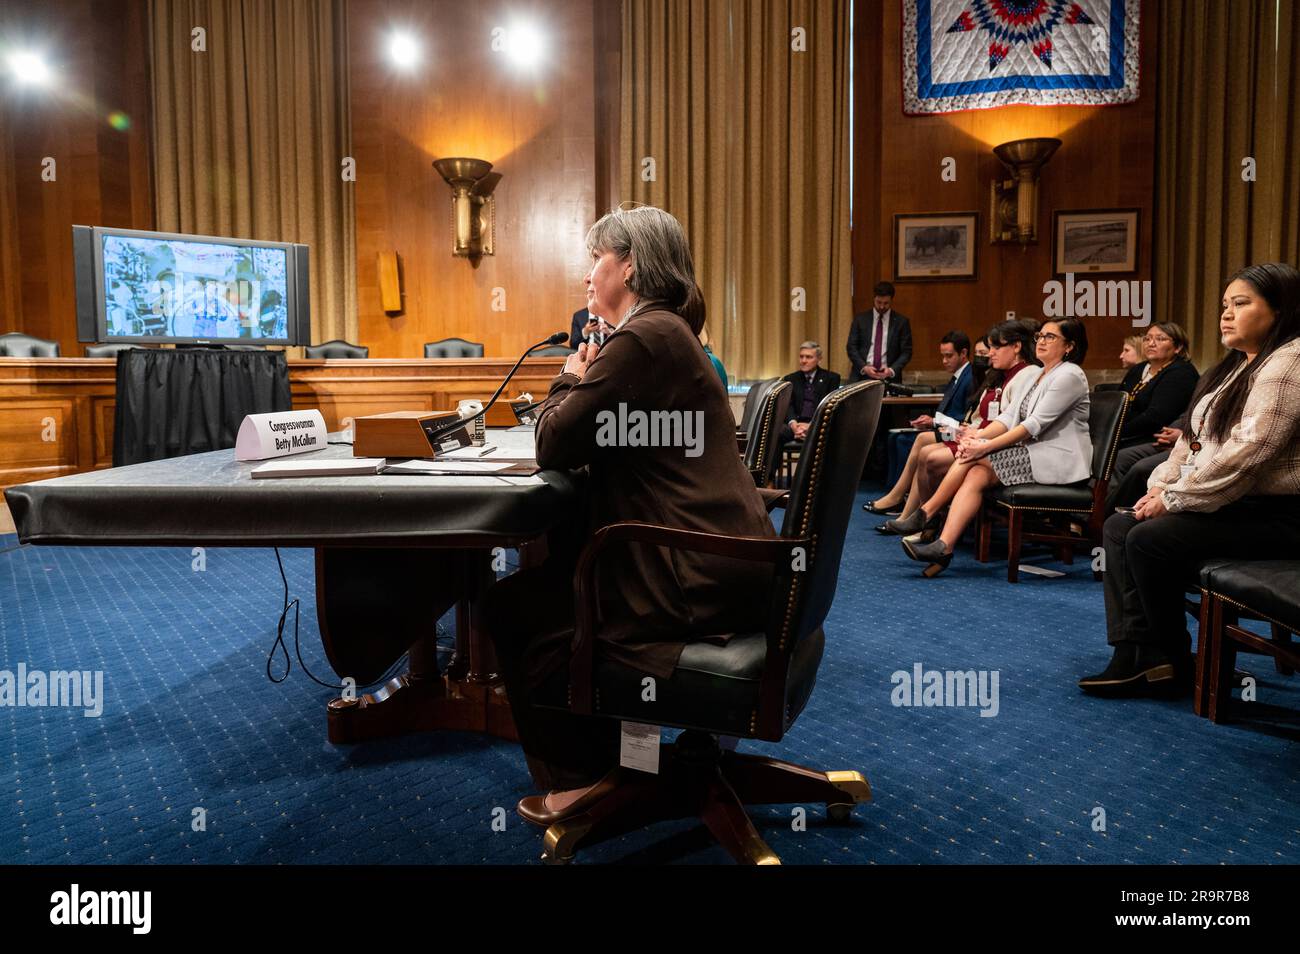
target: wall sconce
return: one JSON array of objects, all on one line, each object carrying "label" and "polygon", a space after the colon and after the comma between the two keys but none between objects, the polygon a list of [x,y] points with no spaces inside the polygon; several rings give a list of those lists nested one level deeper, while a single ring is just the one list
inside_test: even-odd
[{"label": "wall sconce", "polygon": [[1004,143],[995,147],[993,152],[1011,174],[1012,178],[994,180],[991,189],[991,241],[995,243],[1016,242],[1024,244],[1037,242],[1038,176],[1040,170],[1060,146],[1061,140],[1053,138],[1030,138]]},{"label": "wall sconce", "polygon": [[452,211],[453,231],[453,255],[477,259],[483,255],[494,255],[494,201],[490,195],[501,178],[501,174],[491,172],[492,164],[483,159],[461,158],[442,158],[433,162],[433,166],[451,187],[453,195]]}]

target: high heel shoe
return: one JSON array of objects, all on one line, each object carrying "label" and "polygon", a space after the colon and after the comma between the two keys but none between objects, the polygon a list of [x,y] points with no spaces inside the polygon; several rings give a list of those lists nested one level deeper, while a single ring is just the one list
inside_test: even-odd
[{"label": "high heel shoe", "polygon": [[941,513],[931,517],[927,517],[923,508],[919,507],[905,518],[897,518],[889,520],[877,527],[877,532],[887,535],[913,536],[918,534],[929,533],[931,539],[936,536],[942,525]]},{"label": "high heel shoe", "polygon": [[878,501],[870,501],[863,505],[863,510],[869,513],[881,515],[886,515],[899,512],[901,507],[905,504],[905,499],[897,504],[886,507],[877,507]]},{"label": "high heel shoe", "polygon": [[929,543],[921,543],[905,537],[902,542],[903,549],[911,559],[928,564],[922,575],[928,578],[932,578],[940,573],[949,566],[954,552],[947,549],[941,538]]}]

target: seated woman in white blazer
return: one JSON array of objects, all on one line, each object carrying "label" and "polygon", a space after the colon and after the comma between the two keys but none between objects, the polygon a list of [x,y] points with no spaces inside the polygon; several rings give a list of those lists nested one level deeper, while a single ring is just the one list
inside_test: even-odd
[{"label": "seated woman in white blazer", "polygon": [[[1027,483],[1070,484],[1090,477],[1092,450],[1089,429],[1089,385],[1085,374],[1079,366],[1088,352],[1084,322],[1071,318],[1045,322],[1036,337],[1036,354],[1043,367],[1018,405],[1007,407],[985,427],[961,440],[955,463],[933,495],[913,514],[904,530],[903,547],[909,557],[927,564],[924,576],[933,577],[947,567],[963,530],[978,513],[984,491],[992,486]],[[950,504],[948,514],[939,530],[942,509]],[[938,537],[927,543],[924,537],[937,530]]]}]

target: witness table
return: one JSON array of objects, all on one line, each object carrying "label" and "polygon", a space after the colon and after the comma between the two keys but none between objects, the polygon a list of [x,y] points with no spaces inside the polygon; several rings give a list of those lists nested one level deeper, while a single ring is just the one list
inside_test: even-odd
[{"label": "witness table", "polygon": [[[534,476],[372,476],[254,479],[249,474],[259,462],[237,462],[231,449],[62,477],[8,488],[5,494],[21,542],[35,545],[273,547],[315,548],[316,604],[324,649],[334,672],[363,686],[375,681],[409,650],[409,670],[370,694],[329,702],[328,739],[337,743],[434,728],[474,730],[514,738],[508,707],[495,673],[495,657],[482,625],[483,597],[494,579],[493,548],[528,547],[571,513],[578,495],[570,474],[545,470]],[[437,671],[435,622],[454,605],[457,610],[456,652],[445,674]],[[533,457],[532,430],[489,430],[488,443],[498,445],[502,456]],[[351,446],[332,445],[292,460],[351,457]]]}]

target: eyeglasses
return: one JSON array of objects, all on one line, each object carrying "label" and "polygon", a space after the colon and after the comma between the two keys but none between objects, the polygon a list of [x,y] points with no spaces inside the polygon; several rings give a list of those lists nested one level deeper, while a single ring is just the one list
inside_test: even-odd
[{"label": "eyeglasses", "polygon": [[1036,333],[1033,337],[1035,342],[1060,340],[1062,336],[1052,333]]},{"label": "eyeglasses", "polygon": [[1142,340],[1146,343],[1150,344],[1152,343],[1157,344],[1169,342],[1173,342],[1173,338],[1163,335],[1148,335]]}]

